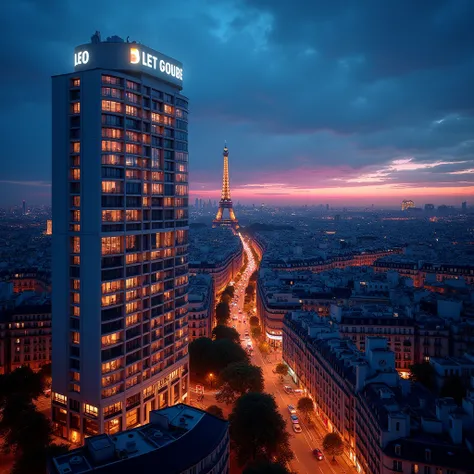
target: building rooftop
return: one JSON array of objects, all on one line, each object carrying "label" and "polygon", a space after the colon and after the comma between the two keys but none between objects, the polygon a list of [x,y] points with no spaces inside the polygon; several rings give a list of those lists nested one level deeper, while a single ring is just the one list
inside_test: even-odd
[{"label": "building rooftop", "polygon": [[150,423],[141,427],[121,432],[112,436],[103,434],[86,439],[86,445],[52,460],[50,472],[76,474],[91,472],[103,474],[129,474],[133,471],[138,472],[146,472],[158,466],[161,474],[177,474],[196,464],[213,451],[224,438],[228,429],[228,423],[194,407],[180,404],[160,410],[150,412]]}]

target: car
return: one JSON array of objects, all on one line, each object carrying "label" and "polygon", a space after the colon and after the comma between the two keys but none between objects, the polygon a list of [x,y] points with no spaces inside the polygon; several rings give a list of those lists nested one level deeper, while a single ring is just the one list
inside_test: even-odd
[{"label": "car", "polygon": [[317,448],[313,450],[312,453],[315,458],[320,461],[324,459],[324,456],[321,450]]},{"label": "car", "polygon": [[293,431],[296,433],[301,433],[302,431],[302,430],[301,426],[297,423],[295,424],[293,424]]},{"label": "car", "polygon": [[304,392],[304,390],[302,389],[295,389],[292,391],[296,394],[300,394]]},{"label": "car", "polygon": [[292,423],[297,424],[299,424],[299,420],[297,415],[295,414],[291,414],[290,416]]},{"label": "car", "polygon": [[[293,393],[293,390],[291,386],[285,385],[283,388],[286,393],[289,394]],[[276,371],[273,372],[276,373]]]},{"label": "car", "polygon": [[295,407],[292,405],[288,405],[288,410],[290,414],[296,414],[296,412],[297,412]]}]

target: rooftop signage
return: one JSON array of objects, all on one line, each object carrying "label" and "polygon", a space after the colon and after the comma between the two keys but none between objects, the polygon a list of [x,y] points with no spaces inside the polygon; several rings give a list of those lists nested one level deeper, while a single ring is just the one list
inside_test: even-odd
[{"label": "rooftop signage", "polygon": [[182,88],[183,74],[183,68],[182,63],[138,43],[118,42],[106,42],[90,43],[76,47],[74,53],[74,71],[81,71],[100,68],[101,69],[116,70],[124,72],[140,72],[152,76],[169,83]]}]

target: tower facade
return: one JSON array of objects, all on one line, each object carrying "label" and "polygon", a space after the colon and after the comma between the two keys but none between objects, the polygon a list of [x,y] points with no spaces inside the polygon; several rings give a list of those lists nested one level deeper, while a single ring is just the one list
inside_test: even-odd
[{"label": "tower facade", "polygon": [[116,36],[102,42],[97,32],[89,44],[77,46],[74,56],[74,72],[53,77],[53,317],[52,418],[58,434],[80,444],[85,437],[104,432],[110,434],[149,422],[149,411],[185,401],[188,393],[188,330],[187,317],[188,253],[188,187],[187,98],[181,95],[183,70],[179,62],[141,44],[125,42]]},{"label": "tower facade", "polygon": [[[214,227],[223,225],[224,226],[231,226],[236,229],[239,227],[238,222],[233,209],[233,205],[231,197],[229,175],[229,169],[228,158],[229,154],[227,146],[226,144],[223,151],[224,166],[223,164],[223,179],[221,197],[216,217],[213,222]],[[224,214],[227,209],[229,216],[224,218]]]}]

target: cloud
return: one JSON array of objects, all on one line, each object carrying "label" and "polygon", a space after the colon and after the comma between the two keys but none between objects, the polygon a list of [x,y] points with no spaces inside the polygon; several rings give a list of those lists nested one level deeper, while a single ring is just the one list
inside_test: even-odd
[{"label": "cloud", "polygon": [[[8,48],[0,49],[0,60],[4,67],[0,85],[6,92],[0,105],[0,122],[3,137],[0,174],[5,181],[49,182],[51,178],[51,75],[71,72],[74,46],[88,42],[93,31],[100,29],[103,37],[115,34],[135,39],[182,61],[185,68],[184,93],[190,97],[190,184],[195,193],[219,193],[222,173],[222,145],[227,138],[230,150],[231,186],[249,192],[284,187],[304,201],[304,189],[327,188],[336,193],[335,183],[366,187],[379,182],[415,187],[421,183],[465,188],[473,185],[474,145],[471,134],[474,127],[474,30],[470,22],[474,14],[474,2],[469,0],[417,2],[410,0],[331,0],[292,0],[188,0],[162,5],[152,0],[124,1],[119,9],[112,0],[74,2],[70,0],[17,0],[0,6],[0,24],[3,36],[10,39]],[[21,190],[1,195],[2,200],[18,200],[27,187],[21,185]],[[402,157],[409,157],[410,162],[393,164]]]}]

